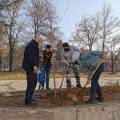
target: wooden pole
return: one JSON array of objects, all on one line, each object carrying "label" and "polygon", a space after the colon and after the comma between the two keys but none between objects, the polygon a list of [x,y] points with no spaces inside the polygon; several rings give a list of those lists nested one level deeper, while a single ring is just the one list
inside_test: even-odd
[{"label": "wooden pole", "polygon": [[[94,71],[92,73],[90,77],[86,82],[83,88],[83,91],[87,86],[88,84],[89,86],[89,82],[90,83],[92,78],[98,69],[99,67],[102,63],[99,63],[96,67]],[[80,94],[81,90],[77,93],[77,96]]]},{"label": "wooden pole", "polygon": [[[56,73],[55,68],[55,64],[54,61],[52,67],[53,65],[52,69],[53,67],[53,73],[54,85],[54,96],[56,99],[56,92],[57,94],[56,89],[56,80],[55,71]],[[54,48],[52,44],[51,37],[52,35],[49,33],[43,33],[41,32],[42,35],[48,37],[48,39],[51,45],[51,46],[54,51]],[[52,25],[50,25],[50,28],[52,32]],[[54,54],[53,50],[52,52]],[[51,36],[50,37],[50,35],[51,35]]]},{"label": "wooden pole", "polygon": [[87,84],[88,86],[92,78],[98,69],[101,64],[100,62],[96,67],[94,71],[93,70],[92,74],[88,80],[87,80],[85,85],[84,86],[85,89],[87,86]]},{"label": "wooden pole", "polygon": [[62,88],[64,79],[66,74],[67,66],[64,70],[62,79],[61,84],[59,88],[60,90]]},{"label": "wooden pole", "polygon": [[54,97],[56,100],[56,92],[57,94],[56,89],[56,82],[55,69],[55,64],[53,62],[53,72],[54,84]]}]

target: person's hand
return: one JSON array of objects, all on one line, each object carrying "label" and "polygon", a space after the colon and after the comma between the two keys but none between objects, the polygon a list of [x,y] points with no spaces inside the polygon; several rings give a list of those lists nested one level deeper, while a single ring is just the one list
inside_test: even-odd
[{"label": "person's hand", "polygon": [[66,61],[64,62],[65,66],[69,66],[69,63]]},{"label": "person's hand", "polygon": [[39,74],[42,72],[39,70],[38,73]]},{"label": "person's hand", "polygon": [[85,90],[85,87],[83,87],[82,90]]},{"label": "person's hand", "polygon": [[36,66],[33,67],[33,71],[36,75],[38,72],[38,67]]}]

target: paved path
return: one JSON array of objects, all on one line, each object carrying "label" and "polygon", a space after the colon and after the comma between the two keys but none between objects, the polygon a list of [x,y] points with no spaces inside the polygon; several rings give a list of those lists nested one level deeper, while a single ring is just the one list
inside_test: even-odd
[{"label": "paved path", "polygon": [[[10,91],[11,92],[12,91],[16,91],[25,90],[26,88],[26,80],[2,80],[4,81],[0,81],[0,94],[1,92]],[[99,80],[101,81],[99,81],[101,85],[102,86],[109,85],[110,86],[111,85],[120,83],[120,77],[106,77],[101,79]],[[58,88],[59,87],[61,83],[61,79],[59,78],[57,79],[56,80],[56,87]],[[52,78],[50,81],[50,87],[53,88],[54,88],[54,82]],[[82,86],[85,84],[86,80],[85,78],[81,78],[81,82]],[[72,85],[75,86],[76,82],[74,78],[72,78],[71,82],[72,80]],[[64,79],[63,88],[66,86],[66,83]],[[35,89],[38,89],[38,85],[37,88]]]},{"label": "paved path", "polygon": [[61,107],[48,109],[40,108],[21,108],[0,108],[0,120],[120,120],[120,103],[118,102],[111,102],[113,103],[108,103],[93,105],[84,105],[73,107],[75,106],[65,107]]}]

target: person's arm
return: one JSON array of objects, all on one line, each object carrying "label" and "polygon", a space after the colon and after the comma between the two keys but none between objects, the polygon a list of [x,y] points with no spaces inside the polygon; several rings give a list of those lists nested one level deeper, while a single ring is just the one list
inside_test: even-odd
[{"label": "person's arm", "polygon": [[32,45],[29,49],[29,59],[31,66],[33,66],[34,73],[37,73],[38,72],[38,68],[37,65],[38,67],[37,59],[36,55],[35,50],[36,49],[34,45]]},{"label": "person's arm", "polygon": [[69,64],[67,60],[66,60],[64,55],[64,51],[62,49],[61,54],[61,62],[67,65]]},{"label": "person's arm", "polygon": [[74,51],[80,52],[80,49],[77,47],[72,45],[71,47],[73,50]]},{"label": "person's arm", "polygon": [[31,65],[33,66],[37,66],[37,60],[35,52],[35,48],[36,49],[34,45],[30,47],[29,50],[29,60]]}]

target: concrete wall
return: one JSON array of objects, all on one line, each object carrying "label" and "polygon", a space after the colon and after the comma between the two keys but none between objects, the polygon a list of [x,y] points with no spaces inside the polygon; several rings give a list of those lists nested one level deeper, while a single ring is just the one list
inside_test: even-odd
[{"label": "concrete wall", "polygon": [[86,105],[79,106],[73,107],[63,107],[47,109],[39,108],[16,108],[18,109],[12,108],[0,108],[0,120],[120,120],[120,103],[116,102],[112,103],[110,103],[98,104],[94,106]]}]

